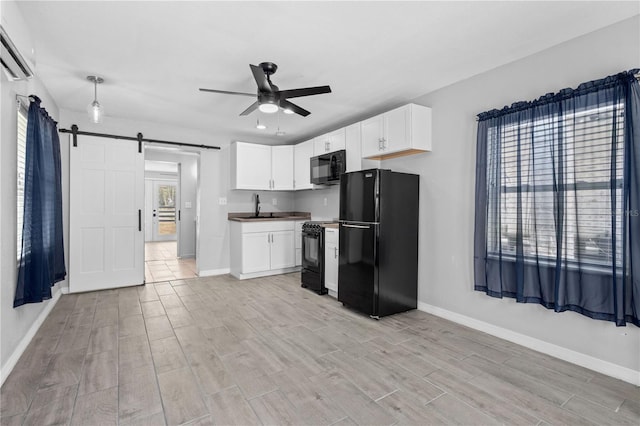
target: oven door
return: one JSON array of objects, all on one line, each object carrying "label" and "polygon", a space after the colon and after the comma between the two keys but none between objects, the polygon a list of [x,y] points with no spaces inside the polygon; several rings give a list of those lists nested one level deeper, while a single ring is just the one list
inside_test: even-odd
[{"label": "oven door", "polygon": [[307,233],[303,231],[302,234],[302,268],[319,274],[321,273],[322,260],[321,245],[321,233]]}]

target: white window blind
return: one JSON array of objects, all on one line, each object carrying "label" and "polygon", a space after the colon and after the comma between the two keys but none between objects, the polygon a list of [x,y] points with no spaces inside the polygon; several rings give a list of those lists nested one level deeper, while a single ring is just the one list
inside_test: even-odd
[{"label": "white window blind", "polygon": [[[550,261],[556,258],[558,249],[557,234],[562,236],[561,250],[563,262],[578,262],[596,265],[610,265],[615,253],[617,267],[622,264],[623,218],[624,105],[618,104],[584,111],[575,111],[502,126],[499,132],[495,127],[489,129],[487,181],[489,193],[488,228],[488,252],[494,255],[515,255],[517,238],[521,238],[524,256],[538,259],[548,257]],[[615,235],[611,235],[612,224],[615,224]]]},{"label": "white window blind", "polygon": [[24,205],[25,171],[26,147],[27,121],[27,108],[21,103],[19,103],[17,117],[17,259],[20,260],[22,248],[22,235],[24,219]]}]

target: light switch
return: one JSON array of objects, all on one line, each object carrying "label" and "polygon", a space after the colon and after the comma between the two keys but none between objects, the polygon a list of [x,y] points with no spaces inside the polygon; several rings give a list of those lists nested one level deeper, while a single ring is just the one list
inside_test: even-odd
[{"label": "light switch", "polygon": [[219,205],[227,205],[227,198],[225,197],[219,197]]},{"label": "light switch", "polygon": [[272,200],[272,205],[275,205],[273,206],[277,205],[277,200],[278,199],[274,198]]},{"label": "light switch", "polygon": [[187,209],[192,208],[192,203],[190,201],[186,201],[184,204],[184,208]]}]

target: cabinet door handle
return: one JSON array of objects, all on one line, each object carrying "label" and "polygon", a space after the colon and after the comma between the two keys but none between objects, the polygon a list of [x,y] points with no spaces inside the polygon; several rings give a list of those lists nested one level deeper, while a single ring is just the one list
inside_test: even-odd
[{"label": "cabinet door handle", "polygon": [[334,247],[334,258],[338,258],[338,251],[337,247]]}]

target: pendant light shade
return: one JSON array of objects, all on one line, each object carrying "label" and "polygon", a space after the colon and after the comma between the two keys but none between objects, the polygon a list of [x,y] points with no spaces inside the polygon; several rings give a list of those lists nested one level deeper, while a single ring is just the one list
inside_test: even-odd
[{"label": "pendant light shade", "polygon": [[92,123],[101,123],[103,118],[104,113],[104,109],[97,99],[97,85],[104,82],[103,78],[95,76],[87,76],[87,80],[88,80],[94,83],[94,100],[88,105],[87,110],[89,118]]}]

